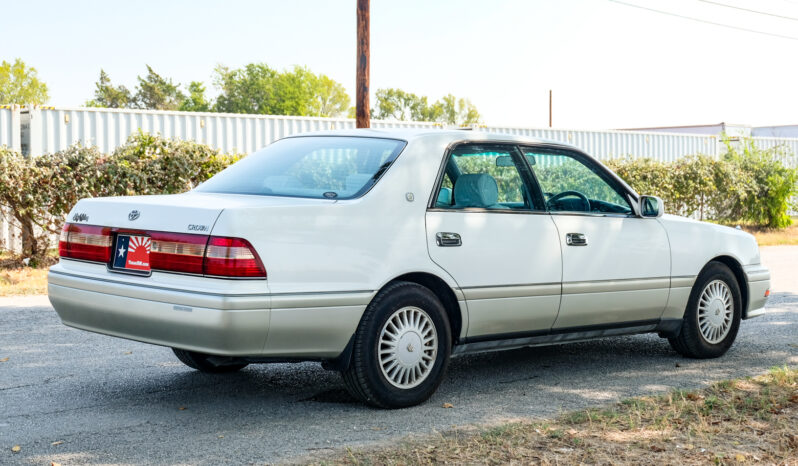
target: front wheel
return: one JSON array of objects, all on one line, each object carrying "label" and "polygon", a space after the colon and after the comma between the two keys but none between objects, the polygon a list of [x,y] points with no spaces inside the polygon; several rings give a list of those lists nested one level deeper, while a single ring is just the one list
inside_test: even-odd
[{"label": "front wheel", "polygon": [[699,275],[691,293],[679,336],[668,340],[676,351],[684,356],[695,358],[712,358],[721,356],[726,352],[735,340],[741,320],[742,306],[741,293],[737,280],[729,267],[722,263],[712,262]]},{"label": "front wheel", "polygon": [[390,285],[376,296],[366,310],[355,335],[351,365],[342,374],[346,387],[351,394],[362,401],[374,406],[384,408],[400,408],[418,404],[429,398],[441,382],[449,361],[452,337],[447,315],[443,306],[434,293],[420,285],[408,282],[397,282]]}]

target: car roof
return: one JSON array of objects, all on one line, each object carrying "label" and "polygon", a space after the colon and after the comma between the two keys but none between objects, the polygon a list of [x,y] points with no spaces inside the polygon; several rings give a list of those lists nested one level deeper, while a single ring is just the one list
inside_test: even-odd
[{"label": "car roof", "polygon": [[415,128],[396,128],[370,129],[349,129],[320,131],[304,133],[288,136],[290,137],[325,136],[344,136],[392,138],[404,140],[410,142],[417,139],[437,139],[442,142],[474,141],[487,142],[513,142],[533,144],[552,144],[579,149],[569,144],[558,141],[517,135],[477,130],[461,129]]}]

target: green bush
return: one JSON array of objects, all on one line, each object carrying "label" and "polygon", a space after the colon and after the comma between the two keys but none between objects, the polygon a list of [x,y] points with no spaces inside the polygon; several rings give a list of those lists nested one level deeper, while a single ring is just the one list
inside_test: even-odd
[{"label": "green bush", "polygon": [[639,193],[655,195],[664,198],[667,212],[685,216],[696,216],[703,221],[707,219],[720,222],[745,222],[775,228],[784,228],[792,223],[788,214],[791,200],[798,192],[798,170],[785,167],[780,160],[788,155],[785,148],[757,149],[750,139],[733,143],[727,140],[727,153],[719,159],[701,155],[684,157],[672,162],[660,162],[649,159],[613,159],[606,164]]},{"label": "green bush", "polygon": [[0,147],[0,206],[20,225],[22,232],[22,256],[37,261],[54,245],[50,244],[50,235],[59,233],[66,215],[80,198],[144,194],[169,194],[187,191],[237,160],[239,156],[222,154],[202,144],[168,139],[139,132],[132,136],[111,155],[101,154],[96,148],[73,145],[63,151],[32,158],[27,158],[4,147]]}]

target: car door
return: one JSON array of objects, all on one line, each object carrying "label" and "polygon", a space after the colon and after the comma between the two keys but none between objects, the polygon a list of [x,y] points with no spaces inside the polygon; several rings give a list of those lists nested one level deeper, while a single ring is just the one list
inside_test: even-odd
[{"label": "car door", "polygon": [[546,212],[538,189],[531,189],[532,175],[515,145],[469,143],[457,146],[448,154],[426,214],[428,248],[430,257],[456,280],[466,299],[469,319],[467,338],[472,341],[484,340],[550,329],[556,318],[560,300],[561,252],[555,224]]},{"label": "car door", "polygon": [[546,200],[546,205],[557,228],[562,252],[563,269],[562,278],[562,298],[558,316],[553,327],[559,329],[599,325],[624,326],[649,323],[660,318],[667,303],[670,283],[670,247],[665,229],[657,219],[636,217],[631,204],[631,193],[605,168],[589,157],[574,150],[538,147],[523,147],[522,151],[528,161]]}]

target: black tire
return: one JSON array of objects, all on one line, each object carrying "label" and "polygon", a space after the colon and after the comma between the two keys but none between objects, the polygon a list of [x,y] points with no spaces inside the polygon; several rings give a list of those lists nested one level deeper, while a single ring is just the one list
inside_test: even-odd
[{"label": "black tire", "polygon": [[[726,353],[733,343],[738,332],[742,313],[742,302],[739,284],[729,267],[719,262],[710,262],[698,276],[691,292],[679,336],[668,339],[673,350],[686,357],[702,359],[718,357]],[[707,286],[716,281],[721,281],[727,286],[732,295],[733,309],[730,327],[727,334],[719,341],[710,343],[701,330],[699,324],[699,302],[702,294]]]},{"label": "black tire", "polygon": [[[381,408],[401,408],[416,405],[425,401],[434,393],[444,377],[449,361],[452,343],[451,331],[448,317],[442,304],[435,294],[425,287],[411,282],[396,282],[389,285],[374,298],[367,308],[355,334],[351,363],[342,375],[347,390],[356,398],[370,405]],[[380,365],[378,353],[379,338],[383,328],[396,312],[411,307],[423,311],[432,323],[437,337],[437,349],[433,363],[426,376],[417,386],[410,388],[401,388],[391,383],[386,377]],[[408,351],[412,351],[408,344]]]},{"label": "black tire", "polygon": [[177,358],[186,365],[201,372],[208,373],[229,373],[238,371],[249,365],[246,363],[227,364],[217,365],[207,359],[211,357],[211,355],[174,348],[172,349]]}]

